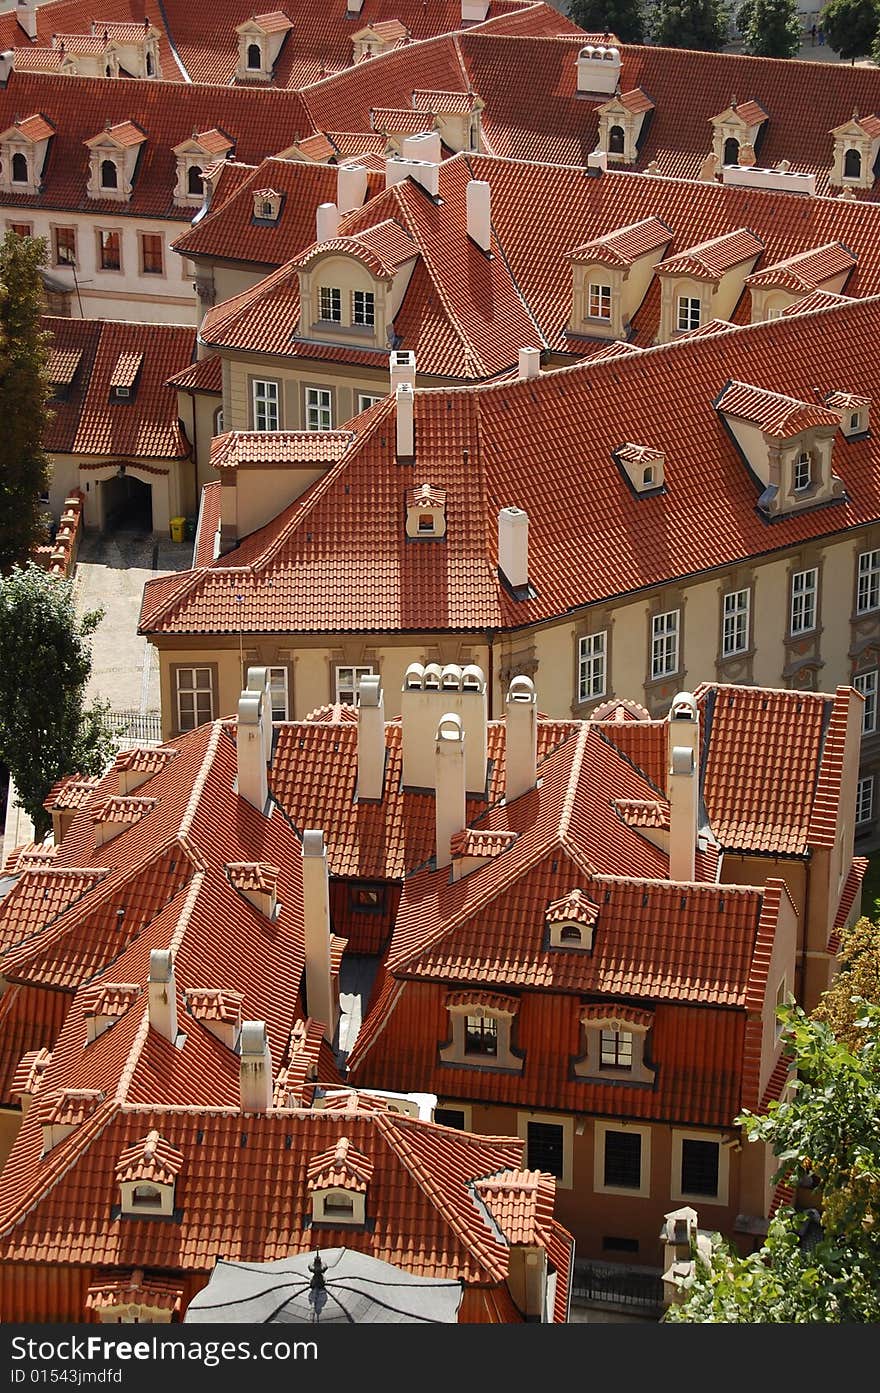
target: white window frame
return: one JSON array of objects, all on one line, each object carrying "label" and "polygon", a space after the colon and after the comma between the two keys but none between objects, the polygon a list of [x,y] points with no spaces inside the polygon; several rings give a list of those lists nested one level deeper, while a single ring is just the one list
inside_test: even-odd
[{"label": "white window frame", "polygon": [[812,567],[803,571],[793,572],[791,580],[790,609],[790,634],[794,636],[814,632],[817,626],[818,610],[818,568]]},{"label": "white window frame", "polygon": [[856,826],[862,826],[874,820],[874,775],[860,777],[857,783],[856,796]]},{"label": "white window frame", "polygon": [[863,695],[865,702],[863,709],[862,734],[874,734],[877,730],[878,690],[878,669],[874,668],[865,672],[856,674],[853,679],[853,687]]},{"label": "white window frame", "polygon": [[375,328],[375,292],[356,289],[352,292],[351,313],[351,321],[353,325],[364,328]]},{"label": "white window frame", "polygon": [[252,384],[252,394],[254,430],[262,432],[275,432],[280,430],[280,385],[277,380],[265,379],[253,379]]},{"label": "white window frame", "polygon": [[319,289],[320,321],[327,323],[342,324],[341,297],[341,288],[321,285]]},{"label": "white window frame", "polygon": [[587,293],[587,319],[608,323],[612,317],[612,289],[609,284],[598,282],[589,282]]},{"label": "white window frame", "polygon": [[[725,1138],[722,1133],[680,1129],[672,1129],[671,1183],[671,1200],[700,1205],[726,1206],[729,1201],[730,1146],[725,1144]],[[686,1140],[716,1144],[718,1148],[718,1187],[715,1196],[687,1192],[682,1188],[683,1144]]]},{"label": "white window frame", "polygon": [[383,394],[357,393],[357,400],[358,402],[357,415],[364,411],[383,400]]},{"label": "white window frame", "polygon": [[581,636],[578,641],[578,702],[585,703],[605,696],[607,684],[607,629],[599,632]]},{"label": "white window frame", "polygon": [[[273,721],[288,721],[290,717],[289,688],[289,669],[285,666],[270,666],[268,670],[269,678],[269,686]],[[284,714],[279,716],[274,715],[275,702],[274,695],[283,694]],[[275,679],[280,674],[281,681],[278,685],[273,686]]]},{"label": "white window frame", "polygon": [[[214,719],[214,684],[213,671],[209,665],[196,664],[192,666],[180,666],[175,669],[175,698],[178,733],[184,733]],[[181,697],[186,694],[193,695],[193,725],[185,725],[182,712]],[[206,690],[208,694],[210,711],[204,722],[199,719],[198,702],[198,695]],[[207,686],[198,685],[195,678],[195,673],[207,673],[208,679]],[[193,682],[192,686],[183,686],[181,679],[185,674],[189,674]]]},{"label": "white window frame", "polygon": [[556,1113],[532,1112],[517,1112],[517,1135],[526,1143],[526,1158],[528,1154],[528,1124],[533,1123],[558,1126],[563,1130],[563,1175],[556,1178],[557,1189],[572,1189],[574,1184],[573,1177],[573,1156],[574,1122],[572,1117]]},{"label": "white window frame", "polygon": [[315,387],[306,387],[305,401],[306,407],[306,428],[310,431],[328,431],[333,429],[333,403],[332,392],[330,388]]},{"label": "white window frame", "polygon": [[223,407],[221,406],[215,410],[213,418],[213,434],[216,436],[222,434],[224,429],[223,424]]},{"label": "white window frame", "polygon": [[[335,696],[334,700],[338,703],[353,705],[357,706],[358,702],[359,681],[362,676],[377,675],[375,667],[371,665],[358,665],[344,664],[336,666],[335,673]],[[341,693],[350,689],[353,693],[353,701],[346,703]],[[352,683],[342,683],[340,675],[344,673],[352,673]]]},{"label": "white window frame", "polygon": [[[99,190],[116,193],[120,188],[120,172],[119,161],[110,154],[104,153],[98,161],[97,180]],[[115,171],[115,182],[109,185],[104,183],[104,172],[105,166],[112,166]]]},{"label": "white window frame", "polygon": [[[651,620],[651,680],[659,680],[677,674],[680,669],[680,608],[652,615]],[[674,665],[670,665],[669,659],[670,655],[674,657]],[[658,659],[662,659],[662,665],[658,665]]]},{"label": "white window frame", "polygon": [[[593,1188],[595,1193],[648,1198],[651,1192],[651,1128],[647,1126],[639,1126],[625,1123],[621,1121],[604,1121],[598,1119],[594,1120],[594,1167]],[[608,1186],[604,1183],[606,1138],[607,1132],[619,1132],[638,1133],[641,1137],[640,1184],[638,1188]]]},{"label": "white window frame", "polygon": [[[604,1025],[599,1027],[599,1070],[609,1069],[625,1071],[631,1074],[633,1070],[634,1050],[634,1032],[623,1028],[619,1029]],[[607,1061],[605,1057],[606,1053],[613,1053],[613,1058]],[[620,1062],[628,1056],[628,1062]]]},{"label": "white window frame", "polygon": [[812,458],[808,450],[800,450],[795,458],[793,469],[793,491],[798,494],[806,491],[812,486]]},{"label": "white window frame", "polygon": [[859,554],[858,561],[856,613],[861,614],[868,613],[880,608],[880,549]]},{"label": "white window frame", "polygon": [[678,332],[687,332],[700,327],[702,320],[702,302],[700,298],[688,295],[679,295],[677,299],[676,312],[676,325]]},{"label": "white window frame", "polygon": [[722,613],[722,658],[730,658],[748,651],[750,634],[750,609],[751,593],[749,587],[742,589],[728,592],[723,595]]}]

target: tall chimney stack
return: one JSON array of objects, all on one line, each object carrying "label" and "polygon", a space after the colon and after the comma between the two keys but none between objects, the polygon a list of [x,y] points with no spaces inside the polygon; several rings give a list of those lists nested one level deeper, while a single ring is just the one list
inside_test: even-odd
[{"label": "tall chimney stack", "polygon": [[150,1028],[156,1031],[172,1043],[176,1041],[178,1032],[176,984],[171,950],[151,949],[150,954],[148,984],[148,1016]]},{"label": "tall chimney stack", "polygon": [[669,836],[670,880],[693,883],[695,876],[695,860],[698,830],[699,798],[699,720],[696,702],[692,694],[685,692],[673,697],[668,720],[668,796],[670,807],[670,831]]},{"label": "tall chimney stack", "polygon": [[337,174],[337,197],[336,204],[339,214],[343,215],[362,206],[366,198],[368,186],[368,171],[363,165],[346,163],[338,165]]},{"label": "tall chimney stack", "polygon": [[529,677],[522,675],[512,678],[506,698],[505,798],[508,803],[534,788],[537,781],[537,699],[534,684]]},{"label": "tall chimney stack", "polygon": [[514,505],[500,509],[498,516],[498,560],[499,568],[510,586],[514,590],[527,587],[529,579],[529,567],[528,544],[529,522],[527,513]]},{"label": "tall chimney stack", "polygon": [[467,234],[484,252],[489,252],[491,245],[491,188],[488,182],[471,179],[466,186],[466,212]]},{"label": "tall chimney stack", "polygon": [[409,350],[391,350],[389,362],[390,372],[390,391],[393,396],[398,386],[404,383],[415,389],[416,383],[416,361],[415,354]]},{"label": "tall chimney stack", "polygon": [[359,800],[381,800],[383,793],[386,750],[384,696],[379,676],[372,674],[360,678],[359,688],[357,744],[357,795]]},{"label": "tall chimney stack", "polygon": [[541,350],[533,347],[524,347],[519,349],[519,377],[523,380],[532,379],[540,375],[541,361]]},{"label": "tall chimney stack", "polygon": [[262,813],[265,808],[268,797],[267,763],[271,753],[271,712],[268,689],[269,677],[267,668],[249,668],[248,673],[248,686],[241,694],[238,707],[237,752],[239,794],[250,802]]},{"label": "tall chimney stack", "polygon": [[317,206],[316,217],[316,242],[322,243],[333,239],[337,236],[340,216],[336,203],[327,202]]},{"label": "tall chimney stack", "polygon": [[322,1023],[326,1040],[332,1044],[336,1023],[336,1015],[331,978],[329,890],[327,858],[322,829],[306,829],[303,833],[302,859],[305,944],[305,969],[307,1008],[309,1017]]},{"label": "tall chimney stack", "polygon": [[17,21],[31,40],[37,39],[37,0],[17,0],[15,12]]},{"label": "tall chimney stack", "polygon": [[466,827],[465,733],[461,717],[448,712],[441,719],[437,728],[435,743],[436,785],[435,806],[436,828],[436,867],[440,868],[450,865],[452,857],[450,848],[451,838]]},{"label": "tall chimney stack", "polygon": [[273,1106],[273,1069],[265,1021],[247,1021],[242,1024],[240,1036],[240,1099],[242,1113],[265,1113]]},{"label": "tall chimney stack", "polygon": [[411,459],[415,454],[414,421],[414,390],[408,383],[402,382],[396,387],[395,394],[396,418],[396,453],[398,458]]}]

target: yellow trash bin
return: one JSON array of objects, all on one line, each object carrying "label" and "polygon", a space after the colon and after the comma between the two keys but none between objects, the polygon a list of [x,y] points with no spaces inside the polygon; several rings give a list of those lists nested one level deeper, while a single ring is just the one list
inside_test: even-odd
[{"label": "yellow trash bin", "polygon": [[185,538],[185,517],[174,517],[170,519],[170,533],[172,541],[182,543]]}]

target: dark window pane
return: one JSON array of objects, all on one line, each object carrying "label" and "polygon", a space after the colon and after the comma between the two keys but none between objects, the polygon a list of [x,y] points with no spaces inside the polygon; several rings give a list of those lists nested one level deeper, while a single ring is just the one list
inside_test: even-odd
[{"label": "dark window pane", "polygon": [[562,1125],[529,1122],[527,1134],[527,1168],[548,1172],[557,1177],[562,1177],[564,1156],[564,1134]]},{"label": "dark window pane", "polygon": [[465,1118],[463,1111],[453,1108],[446,1108],[438,1107],[434,1109],[434,1122],[440,1125],[460,1130],[464,1130]]},{"label": "dark window pane", "polygon": [[682,1142],[682,1194],[716,1196],[718,1192],[719,1158],[719,1143],[685,1138]]},{"label": "dark window pane", "polygon": [[606,1186],[636,1189],[641,1186],[641,1135],[636,1132],[624,1132],[610,1131],[605,1134],[605,1149],[604,1182]]}]

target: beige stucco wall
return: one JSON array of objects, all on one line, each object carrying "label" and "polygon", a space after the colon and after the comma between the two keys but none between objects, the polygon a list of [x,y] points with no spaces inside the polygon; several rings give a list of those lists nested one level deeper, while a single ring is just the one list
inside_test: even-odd
[{"label": "beige stucco wall", "polygon": [[361,392],[376,396],[386,395],[389,389],[388,355],[378,353],[376,370],[344,367],[338,364],[302,359],[281,359],[252,354],[228,354],[224,352],[224,425],[226,429],[253,430],[252,383],[254,379],[277,380],[280,384],[280,428],[285,431],[306,429],[305,391],[308,386],[331,391],[333,428],[338,428],[357,413],[357,394]]}]

